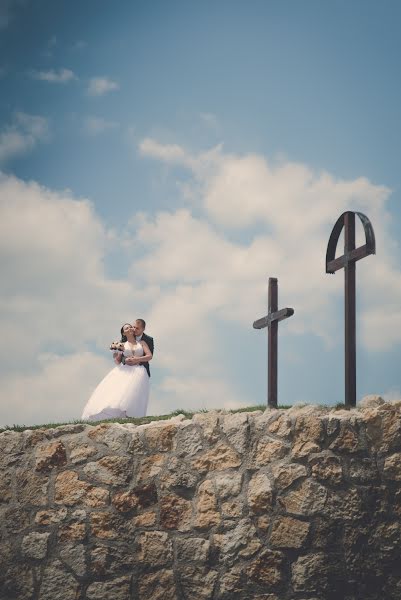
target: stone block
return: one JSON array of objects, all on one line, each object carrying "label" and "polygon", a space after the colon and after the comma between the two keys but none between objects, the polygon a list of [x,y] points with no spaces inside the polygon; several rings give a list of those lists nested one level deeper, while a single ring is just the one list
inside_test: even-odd
[{"label": "stone block", "polygon": [[249,508],[253,514],[260,514],[266,512],[272,507],[273,497],[273,491],[271,482],[267,475],[262,473],[257,473],[249,480],[247,499]]},{"label": "stone block", "polygon": [[289,548],[300,549],[306,541],[310,527],[310,523],[289,517],[279,516],[273,523],[270,538],[270,545],[274,548]]},{"label": "stone block", "polygon": [[192,464],[193,468],[197,470],[201,473],[222,470],[239,467],[242,461],[238,454],[229,446],[223,442],[220,442],[213,448],[201,454],[197,457],[193,459]]}]

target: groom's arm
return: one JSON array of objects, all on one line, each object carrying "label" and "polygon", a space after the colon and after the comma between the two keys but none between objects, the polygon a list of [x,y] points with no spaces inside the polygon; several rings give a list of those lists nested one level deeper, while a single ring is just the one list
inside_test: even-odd
[{"label": "groom's arm", "polygon": [[125,363],[131,365],[149,363],[147,362],[151,361],[153,356],[149,347],[147,343],[143,338],[140,343],[142,346],[144,352],[144,356],[136,356],[128,357],[125,361],[130,361]]}]

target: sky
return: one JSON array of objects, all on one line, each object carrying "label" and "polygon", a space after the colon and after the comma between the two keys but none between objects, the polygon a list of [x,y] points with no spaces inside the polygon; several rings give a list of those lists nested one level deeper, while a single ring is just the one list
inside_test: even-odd
[{"label": "sky", "polygon": [[[325,274],[325,251],[333,225],[345,210],[361,211],[370,218],[376,235],[377,253],[357,262],[357,399],[376,393],[389,399],[400,397],[401,329],[401,77],[401,4],[396,0],[310,0],[128,1],[0,0],[0,255],[1,273],[0,426],[78,420],[93,389],[113,366],[109,347],[124,323],[142,317],[155,341],[148,414],[165,414],[174,410],[228,409],[267,403],[267,330],[253,330],[252,323],[266,314],[268,277],[278,277],[279,308],[292,307],[296,314],[279,325],[278,403],[283,404],[314,403],[333,405],[344,401],[344,276]],[[357,225],[357,244],[364,244],[362,227]]]}]

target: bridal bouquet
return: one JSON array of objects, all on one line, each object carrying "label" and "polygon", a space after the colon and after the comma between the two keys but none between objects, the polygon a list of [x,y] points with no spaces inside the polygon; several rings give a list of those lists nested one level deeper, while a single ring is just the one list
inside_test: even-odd
[{"label": "bridal bouquet", "polygon": [[110,349],[113,353],[117,352],[118,353],[123,353],[124,349],[124,343],[120,342],[112,342],[110,345]]}]

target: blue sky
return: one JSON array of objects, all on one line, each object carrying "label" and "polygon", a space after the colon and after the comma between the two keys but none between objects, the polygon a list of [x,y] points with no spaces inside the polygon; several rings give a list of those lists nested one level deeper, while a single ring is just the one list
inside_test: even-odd
[{"label": "blue sky", "polygon": [[357,264],[358,326],[358,398],[373,392],[399,398],[401,349],[400,196],[401,117],[400,52],[401,6],[399,2],[337,1],[111,2],[91,0],[84,3],[4,0],[0,2],[0,186],[2,282],[5,286],[0,322],[3,339],[16,340],[24,360],[18,361],[7,346],[2,349],[0,373],[2,396],[0,424],[40,422],[78,418],[89,393],[111,366],[107,348],[123,322],[143,316],[156,343],[149,413],[156,414],[179,408],[219,408],[264,403],[266,395],[266,335],[252,329],[252,322],[266,312],[267,277],[279,277],[279,306],[293,306],[296,315],[279,326],[279,402],[308,402],[334,404],[343,400],[343,277],[324,275],[324,258],[330,230],[343,210],[360,210],[370,216],[377,236],[377,254]]}]

